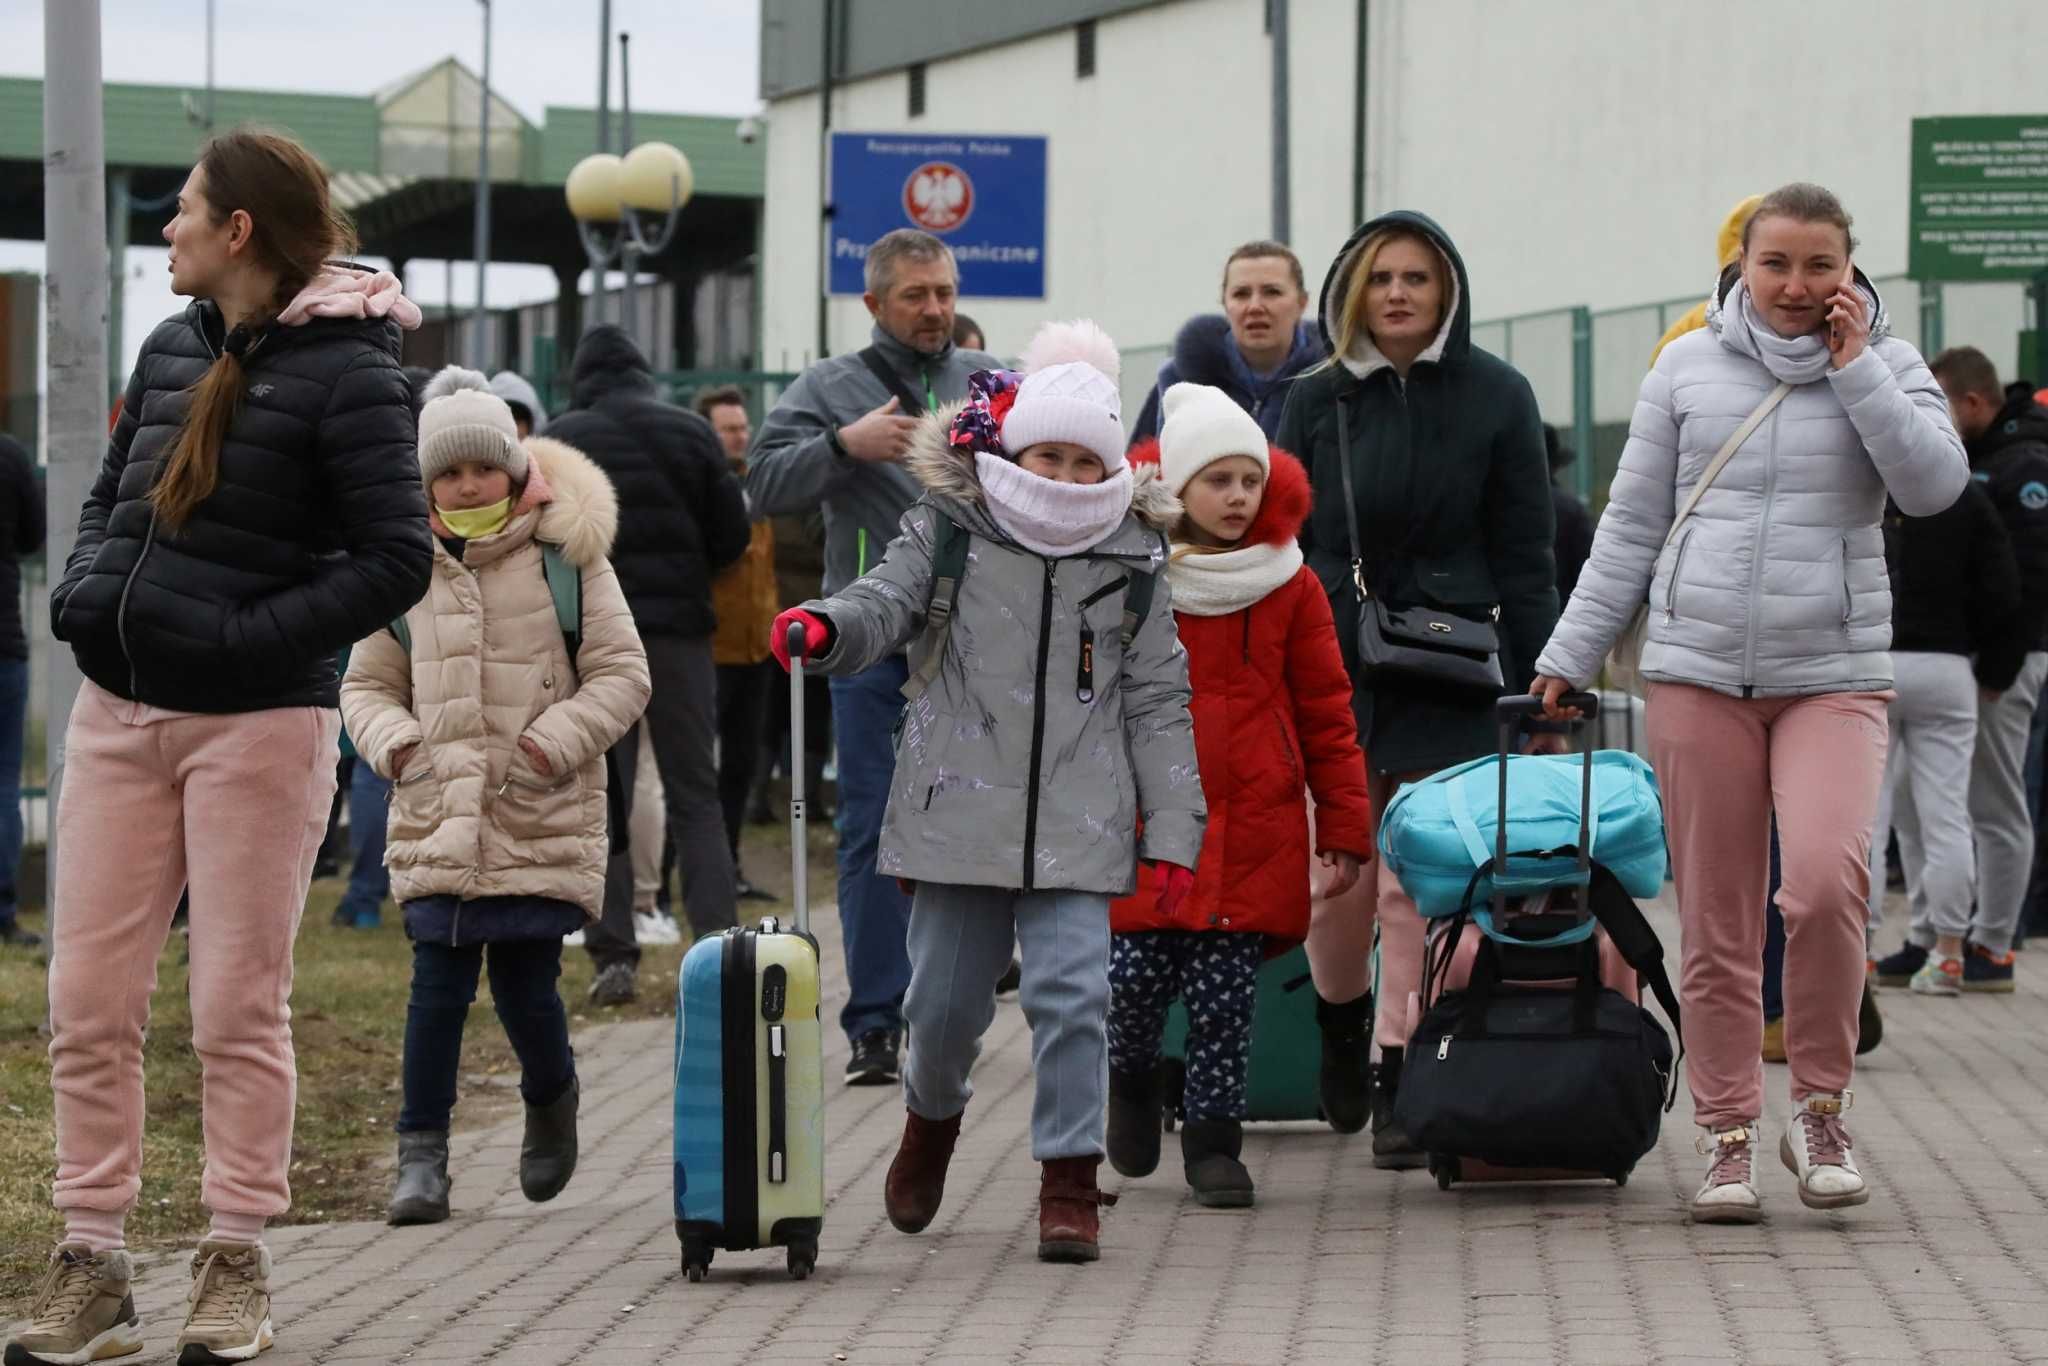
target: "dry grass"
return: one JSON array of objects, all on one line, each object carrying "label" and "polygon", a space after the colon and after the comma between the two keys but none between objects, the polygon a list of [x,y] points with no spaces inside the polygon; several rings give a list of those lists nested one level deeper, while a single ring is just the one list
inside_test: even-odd
[{"label": "dry grass", "polygon": [[[293,1005],[299,1088],[291,1177],[295,1203],[285,1222],[299,1223],[381,1218],[387,1197],[411,955],[393,907],[378,931],[342,930],[327,923],[343,884],[324,880],[310,894],[298,944]],[[37,954],[0,949],[0,1323],[17,1316],[62,1227],[48,1201],[54,1166],[42,961]],[[145,1051],[147,1106],[141,1198],[127,1226],[130,1245],[141,1250],[193,1241],[206,1227],[198,1189],[202,1162],[198,1063],[189,1045],[191,1023],[181,936],[173,935],[163,954]],[[486,979],[465,1033],[459,1128],[488,1123],[516,1107],[517,1064],[490,1009]],[[604,1020],[671,1016],[679,946],[644,949],[639,1002],[618,1011],[593,1012],[583,1005],[592,975],[589,958],[579,950],[565,953],[561,989],[574,1028]],[[786,897],[789,880],[788,837],[780,826],[750,829],[745,850],[747,867],[756,881]],[[814,905],[832,896],[830,828],[813,831],[811,863]],[[786,904],[755,903],[744,912],[787,913]],[[23,925],[41,930],[41,916],[24,914]]]}]

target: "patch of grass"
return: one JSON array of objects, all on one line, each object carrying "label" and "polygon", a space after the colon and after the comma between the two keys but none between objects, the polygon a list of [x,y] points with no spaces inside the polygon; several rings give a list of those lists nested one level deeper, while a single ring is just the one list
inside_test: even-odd
[{"label": "patch of grass", "polygon": [[[375,930],[336,929],[328,922],[344,884],[330,879],[312,887],[298,940],[292,1008],[299,1081],[291,1176],[294,1206],[281,1223],[381,1219],[388,1195],[412,954],[395,907],[386,905],[384,926]],[[45,970],[39,953],[0,949],[0,1322],[20,1315],[63,1225],[48,1201],[56,1164],[47,1047]],[[130,1247],[147,1251],[195,1241],[208,1222],[199,1198],[202,1161],[199,1064],[192,1050],[183,936],[172,934],[162,955],[144,1051],[146,1112],[141,1196],[126,1228]],[[518,1066],[491,1008],[486,977],[465,1031],[457,1128],[486,1125],[516,1110]],[[680,946],[644,947],[638,1001],[622,1009],[598,1011],[584,1005],[593,974],[587,954],[565,951],[560,989],[575,1029],[599,1022],[672,1016]],[[750,877],[785,901],[743,905],[743,913],[786,914],[790,872],[788,832],[777,826],[750,828],[743,852]],[[813,905],[833,896],[831,832],[814,826],[810,860]],[[24,913],[23,926],[42,931],[42,916]]]}]

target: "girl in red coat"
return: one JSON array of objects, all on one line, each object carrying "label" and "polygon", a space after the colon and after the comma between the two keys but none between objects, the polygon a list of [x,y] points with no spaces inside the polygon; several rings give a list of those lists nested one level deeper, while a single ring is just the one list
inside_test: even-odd
[{"label": "girl in red coat", "polygon": [[1253,1182],[1240,1159],[1256,972],[1271,947],[1304,941],[1310,916],[1308,791],[1315,797],[1317,850],[1334,873],[1332,896],[1351,888],[1373,849],[1366,772],[1327,597],[1295,542],[1312,502],[1307,475],[1295,458],[1269,445],[1259,425],[1219,388],[1183,383],[1165,392],[1161,437],[1130,452],[1133,464],[1158,462],[1165,486],[1184,501],[1168,571],[1180,638],[1189,656],[1195,741],[1210,817],[1193,889],[1170,915],[1160,909],[1156,874],[1142,869],[1137,892],[1113,905],[1107,1154],[1118,1172],[1137,1178],[1158,1165],[1160,1122],[1155,1078],[1167,1005],[1178,995],[1189,1013],[1182,1149],[1186,1179],[1203,1206],[1242,1207],[1253,1204]]}]

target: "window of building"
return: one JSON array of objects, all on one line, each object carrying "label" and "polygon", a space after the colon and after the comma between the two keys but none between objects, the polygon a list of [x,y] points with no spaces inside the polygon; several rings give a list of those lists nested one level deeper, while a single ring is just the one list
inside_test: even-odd
[{"label": "window of building", "polygon": [[918,63],[908,68],[908,115],[913,118],[921,116],[926,112],[926,64]]},{"label": "window of building", "polygon": [[1090,78],[1096,74],[1096,20],[1085,20],[1076,25],[1076,78]]}]

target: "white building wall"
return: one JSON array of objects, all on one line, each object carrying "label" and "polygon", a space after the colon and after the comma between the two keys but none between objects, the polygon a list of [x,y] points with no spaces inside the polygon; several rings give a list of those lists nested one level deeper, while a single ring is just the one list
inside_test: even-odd
[{"label": "white building wall", "polygon": [[[1917,0],[1820,0],[1790,8],[1774,0],[1727,0],[1710,7],[1599,0],[1536,4],[1488,0],[1371,0],[1367,212],[1405,205],[1431,212],[1456,239],[1473,275],[1475,316],[1485,319],[1583,304],[1602,309],[1703,294],[1711,279],[1714,230],[1734,200],[1792,179],[1815,179],[1836,189],[1857,219],[1863,267],[1878,278],[1905,270],[1910,121],[1915,115],[2041,112],[2048,104],[2039,55],[2048,51],[2048,8],[2027,0],[1932,6]],[[963,300],[999,352],[1013,354],[1039,319],[1092,314],[1130,349],[1166,342],[1188,314],[1215,306],[1220,263],[1232,245],[1270,232],[1270,53],[1262,0],[1180,0],[1098,23],[1097,76],[1076,80],[1072,29],[934,64],[927,73],[927,113],[911,121],[902,71],[841,86],[835,93],[835,129],[1036,134],[1049,136],[1048,297],[1042,301]],[[1291,0],[1292,234],[1314,290],[1350,228],[1355,0]],[[797,363],[814,351],[818,246],[816,94],[775,101],[770,111],[763,330],[768,364]],[[2017,286],[1949,290],[1945,339],[1981,344],[2006,368],[2025,317]],[[858,299],[833,301],[831,348],[859,345],[869,324]],[[1918,315],[1908,299],[1891,300],[1909,324]]]}]

